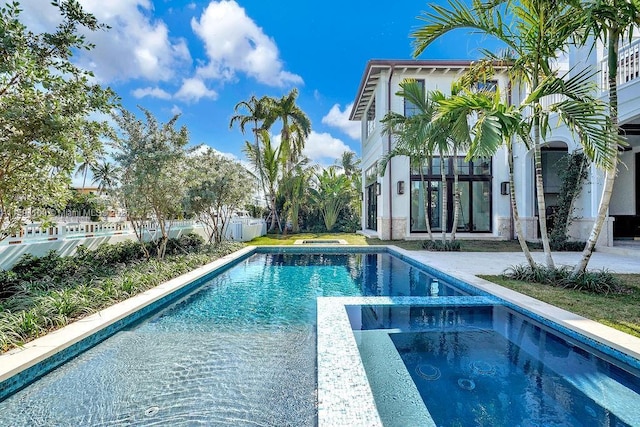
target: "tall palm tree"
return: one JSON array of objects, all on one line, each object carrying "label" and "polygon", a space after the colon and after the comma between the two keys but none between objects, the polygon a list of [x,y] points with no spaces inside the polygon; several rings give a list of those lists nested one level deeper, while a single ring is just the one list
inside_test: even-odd
[{"label": "tall palm tree", "polygon": [[281,131],[281,154],[282,160],[288,169],[295,163],[302,152],[307,138],[311,131],[311,123],[309,118],[304,112],[296,103],[298,92],[294,87],[289,93],[278,100],[270,97],[265,98],[266,117],[264,118],[263,129],[270,129],[276,121],[281,121],[282,126]]},{"label": "tall palm tree", "polygon": [[117,185],[118,174],[120,170],[117,166],[112,163],[103,160],[102,162],[92,167],[91,169],[93,176],[92,184],[98,184],[98,191],[101,193],[107,194]]},{"label": "tall palm tree", "polygon": [[[234,114],[230,120],[229,128],[233,128],[237,124],[244,135],[248,124],[253,124],[251,131],[254,135],[254,150],[256,153],[255,160],[260,162],[262,158],[260,145],[259,132],[263,128],[262,124],[267,116],[267,97],[257,98],[253,94],[248,101],[241,101],[234,106]],[[267,197],[265,178],[262,174],[263,170],[262,165],[257,165],[258,179],[265,198]],[[269,204],[268,199],[266,204]]]},{"label": "tall palm tree", "polygon": [[98,165],[98,163],[102,156],[100,151],[95,151],[95,149],[91,147],[81,148],[81,152],[80,155],[82,160],[78,166],[76,171],[75,176],[82,175],[83,178],[82,185],[83,192],[86,186],[86,181],[88,172]]},{"label": "tall palm tree", "polygon": [[[614,0],[591,0],[583,3],[584,11],[578,15],[585,17],[586,33],[583,42],[589,41],[588,36],[593,35],[595,39],[602,39],[607,45],[609,112],[613,130],[618,133],[618,92],[617,81],[619,57],[619,45],[627,34],[631,41],[634,25],[640,24],[640,1]],[[617,169],[617,149],[618,141],[612,140],[612,148],[616,153],[609,168],[605,172],[605,180],[597,215],[580,260],[574,267],[572,274],[577,275],[585,271],[596,244],[608,212]]]},{"label": "tall palm tree", "polygon": [[278,187],[278,183],[282,175],[281,150],[281,146],[273,147],[269,134],[266,130],[261,130],[257,133],[261,144],[252,144],[245,140],[245,146],[243,150],[247,156],[255,171],[259,176],[263,177],[266,191],[266,195],[270,212],[271,223],[269,231],[273,231],[277,225],[280,226],[280,223],[276,207],[276,198]]},{"label": "tall palm tree", "polygon": [[346,176],[350,177],[359,172],[360,159],[357,159],[355,152],[347,150],[343,152],[340,159],[336,161],[337,166],[341,168]]},{"label": "tall palm tree", "polygon": [[515,193],[513,158],[513,148],[514,136],[523,142],[528,148],[531,144],[529,128],[523,117],[520,107],[509,105],[503,102],[498,90],[492,94],[488,92],[474,92],[467,90],[462,90],[455,95],[445,100],[440,103],[440,112],[464,118],[475,115],[476,120],[471,131],[473,137],[468,147],[467,160],[482,157],[492,157],[503,144],[507,150],[509,170],[509,181],[510,199],[516,233],[521,248],[529,265],[534,268],[536,264],[527,245],[522,228]]},{"label": "tall palm tree", "polygon": [[[554,267],[547,230],[541,155],[541,148],[549,131],[549,115],[555,112],[571,131],[577,133],[586,153],[590,154],[597,162],[610,163],[611,149],[609,142],[611,138],[603,107],[592,96],[591,75],[585,72],[571,78],[567,76],[558,76],[553,64],[557,54],[567,50],[568,41],[579,28],[575,11],[567,0],[521,0],[517,2],[501,1],[485,3],[480,0],[473,0],[470,8],[460,0],[449,0],[449,8],[432,4],[432,11],[426,12],[419,18],[427,23],[414,32],[414,56],[418,56],[432,43],[441,36],[455,29],[469,28],[497,38],[507,46],[509,57],[509,70],[515,83],[528,85],[530,94],[522,103],[530,108],[529,120],[532,128],[538,213],[541,238],[548,267]],[[542,99],[559,94],[564,100],[553,104],[547,109],[543,108]],[[485,51],[486,56],[494,60],[504,60],[506,55],[498,55]]]},{"label": "tall palm tree", "polygon": [[[435,120],[437,112],[437,105],[424,89],[414,80],[405,80],[400,83],[400,89],[396,94],[404,98],[415,106],[417,114],[407,117],[395,112],[388,112],[381,121],[383,125],[383,134],[390,134],[396,138],[396,142],[391,150],[382,157],[380,164],[380,173],[384,174],[389,161],[394,157],[401,156],[409,157],[412,169],[418,169],[423,190],[426,192],[427,184],[424,175],[424,167],[431,159],[438,144],[434,141],[447,138]],[[433,236],[431,228],[431,202],[426,195],[423,199],[423,206],[425,217],[425,226],[428,234],[429,240],[433,241]]]}]

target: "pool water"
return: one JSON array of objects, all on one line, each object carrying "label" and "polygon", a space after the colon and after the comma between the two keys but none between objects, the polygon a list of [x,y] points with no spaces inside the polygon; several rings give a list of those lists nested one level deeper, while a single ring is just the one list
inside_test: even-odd
[{"label": "pool water", "polygon": [[[304,426],[316,424],[316,297],[321,296],[397,295],[426,295],[431,288],[432,276],[386,253],[306,255],[256,254],[207,282],[196,292],[146,320],[123,330],[1,402],[0,407],[0,424],[17,426],[152,425],[187,424],[240,426],[245,425]],[[464,291],[441,283],[439,295],[467,295]]]},{"label": "pool water", "polygon": [[[388,395],[395,376],[410,377],[411,387],[406,387],[401,399],[415,397],[423,401],[430,418],[423,425],[457,426],[640,426],[640,378],[634,368],[616,363],[592,349],[588,350],[556,332],[503,306],[451,307],[387,307],[384,313],[379,306],[362,307],[362,316],[358,316],[360,330],[356,334],[363,361],[382,420],[386,426],[402,425],[422,409],[404,405],[414,413],[400,411],[396,395]],[[386,351],[396,353],[396,362],[382,371],[375,356],[386,346]],[[407,390],[415,390],[414,397]]]}]

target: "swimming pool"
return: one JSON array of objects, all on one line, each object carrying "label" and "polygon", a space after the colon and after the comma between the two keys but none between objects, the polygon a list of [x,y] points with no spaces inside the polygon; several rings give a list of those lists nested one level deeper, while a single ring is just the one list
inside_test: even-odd
[{"label": "swimming pool", "polygon": [[[454,307],[514,307],[482,290],[411,260],[403,250],[352,248],[315,248],[277,248],[249,249],[229,265],[172,292],[136,313],[144,312],[146,316],[120,319],[114,336],[94,346],[101,338],[90,338],[78,356],[0,402],[0,420],[11,420],[11,425],[88,425],[193,423],[226,425],[380,425],[389,418],[376,396],[376,380],[369,376],[355,338],[366,332],[382,332],[388,338],[375,360],[382,370],[392,366],[397,374],[384,388],[390,395],[414,392],[412,401],[395,400],[394,412],[410,409],[418,425],[433,419],[402,356],[404,350],[411,354],[411,347],[402,346],[402,334],[426,332],[398,327],[392,320],[429,307],[445,307],[442,325],[450,320]],[[434,374],[429,367],[415,368],[413,373],[424,378]],[[484,329],[487,317],[479,314],[474,320]],[[40,362],[26,381],[40,377]],[[363,314],[363,307],[376,307],[376,315]],[[389,332],[397,334],[395,344]]]},{"label": "swimming pool", "polygon": [[[502,426],[530,425],[549,426],[640,426],[640,379],[638,370],[614,360],[502,305],[392,306],[367,306],[350,307],[356,328],[354,332],[381,419],[385,426],[426,425],[479,425]],[[403,380],[411,382],[410,387],[403,387],[403,393],[390,392],[396,383]],[[407,404],[401,400],[421,400],[425,406]],[[385,365],[380,364],[381,354],[385,355]]]},{"label": "swimming pool", "polygon": [[[218,275],[205,280],[195,291],[160,311],[130,325],[0,403],[0,419],[11,420],[12,425],[77,425],[197,423],[223,425],[313,425],[316,421],[316,298],[322,296],[425,295],[433,278],[420,269],[384,252],[346,254],[342,253],[300,254],[272,253],[254,254]],[[440,295],[467,295],[468,291],[446,285],[439,288]]]}]

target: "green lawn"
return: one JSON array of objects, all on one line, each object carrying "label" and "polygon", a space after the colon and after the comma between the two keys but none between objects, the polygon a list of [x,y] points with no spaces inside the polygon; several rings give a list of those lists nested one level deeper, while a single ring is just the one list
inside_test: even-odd
[{"label": "green lawn", "polygon": [[604,295],[566,289],[541,284],[524,282],[505,278],[501,276],[492,276],[484,275],[480,277],[505,287],[511,289],[609,326],[640,338],[640,274],[620,274],[616,275],[629,289],[629,294],[614,294]]},{"label": "green lawn", "polygon": [[[395,240],[391,241],[374,238],[368,238],[362,235],[353,233],[302,233],[298,234],[269,234],[252,240],[249,244],[257,246],[276,245],[292,245],[296,240],[305,239],[320,239],[324,240],[331,239],[341,239],[345,240],[352,245],[394,245],[407,250],[422,250],[421,241],[415,240],[408,241],[404,240]],[[517,241],[472,240],[460,240],[461,246],[461,251],[468,252],[518,252],[521,250]]]}]

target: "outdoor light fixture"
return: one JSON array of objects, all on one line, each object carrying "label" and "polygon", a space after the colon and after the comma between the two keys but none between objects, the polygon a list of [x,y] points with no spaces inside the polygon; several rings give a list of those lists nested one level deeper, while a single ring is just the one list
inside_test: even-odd
[{"label": "outdoor light fixture", "polygon": [[400,195],[404,194],[405,190],[405,182],[403,181],[398,181],[397,184],[397,194]]},{"label": "outdoor light fixture", "polygon": [[380,183],[376,183],[376,193],[378,196],[381,195],[381,185]]},{"label": "outdoor light fixture", "polygon": [[500,189],[501,195],[508,195],[509,193],[509,182],[505,181],[500,183]]}]

